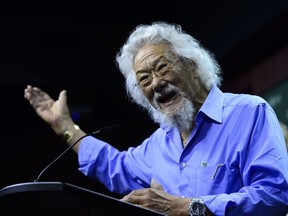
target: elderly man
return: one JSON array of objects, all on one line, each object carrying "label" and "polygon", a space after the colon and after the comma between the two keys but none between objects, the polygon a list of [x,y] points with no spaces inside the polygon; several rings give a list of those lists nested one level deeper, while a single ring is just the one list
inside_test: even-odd
[{"label": "elderly man", "polygon": [[157,22],[150,25],[138,25],[116,56],[119,69],[126,79],[127,91],[133,101],[145,109],[153,121],[159,124],[159,128],[136,147],[131,147],[121,152],[104,141],[88,136],[74,145],[77,140],[87,134],[74,125],[67,105],[66,90],[61,91],[58,100],[54,100],[45,92],[38,88],[28,85],[25,91],[25,97],[43,120],[48,123],[58,136],[64,137],[67,143],[78,153],[79,163],[79,170],[88,176],[99,181],[111,191],[124,195],[122,200],[168,215],[227,215],[244,216],[285,215],[288,208],[288,158],[282,131],[274,111],[267,102],[258,96],[245,94],[223,93],[220,89],[221,79],[221,70],[213,56],[192,37],[183,31],[179,25]]}]

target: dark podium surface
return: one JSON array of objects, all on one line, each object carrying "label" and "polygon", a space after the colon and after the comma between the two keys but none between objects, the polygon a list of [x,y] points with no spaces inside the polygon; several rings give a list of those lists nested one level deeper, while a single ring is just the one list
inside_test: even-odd
[{"label": "dark podium surface", "polygon": [[16,184],[5,187],[0,190],[0,215],[11,216],[9,215],[50,216],[66,215],[73,216],[116,215],[123,215],[127,216],[132,215],[147,215],[155,216],[163,215],[128,203],[123,202],[118,199],[80,187],[68,183],[58,182],[28,182],[24,183]]}]

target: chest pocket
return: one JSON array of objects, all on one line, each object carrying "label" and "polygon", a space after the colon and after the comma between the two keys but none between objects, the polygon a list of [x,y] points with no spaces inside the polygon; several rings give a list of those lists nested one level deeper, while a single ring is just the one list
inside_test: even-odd
[{"label": "chest pocket", "polygon": [[241,187],[243,187],[242,179],[240,174],[239,169],[232,168],[230,167],[226,164],[220,163],[220,164],[205,166],[197,167],[196,170],[195,175],[196,173],[196,178],[195,193],[200,196],[201,195],[210,195],[222,193],[230,193],[238,191]]}]

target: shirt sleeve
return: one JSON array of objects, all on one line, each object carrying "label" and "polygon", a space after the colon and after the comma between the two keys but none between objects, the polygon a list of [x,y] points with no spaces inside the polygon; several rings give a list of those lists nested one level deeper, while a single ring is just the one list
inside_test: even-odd
[{"label": "shirt sleeve", "polygon": [[133,147],[128,148],[127,151],[121,151],[121,152],[109,144],[93,137],[87,137],[82,140],[78,155],[79,169],[83,174],[102,183],[106,188],[112,192],[115,192],[119,194],[126,194],[133,190],[142,188],[149,187],[150,183],[150,177],[151,167],[154,160],[152,155],[154,151],[148,148],[149,139],[145,140],[142,144],[135,148]]},{"label": "shirt sleeve", "polygon": [[246,147],[239,154],[239,167],[242,177],[244,186],[237,192],[229,194],[223,194],[204,196],[202,198],[205,202],[206,206],[216,215],[242,216],[249,215],[257,216],[270,215],[281,215],[285,216],[288,210],[288,157],[284,139],[277,117],[269,104],[264,103],[255,107],[252,111],[246,125],[242,135],[242,139],[238,144]]}]

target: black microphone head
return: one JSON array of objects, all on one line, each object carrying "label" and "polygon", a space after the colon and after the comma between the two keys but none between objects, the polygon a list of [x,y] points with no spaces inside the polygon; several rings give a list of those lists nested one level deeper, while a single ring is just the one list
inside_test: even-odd
[{"label": "black microphone head", "polygon": [[119,124],[116,124],[112,125],[105,127],[100,128],[98,131],[92,132],[92,134],[96,134],[102,132],[106,132],[104,131],[109,130],[110,131],[115,129],[120,126]]}]

